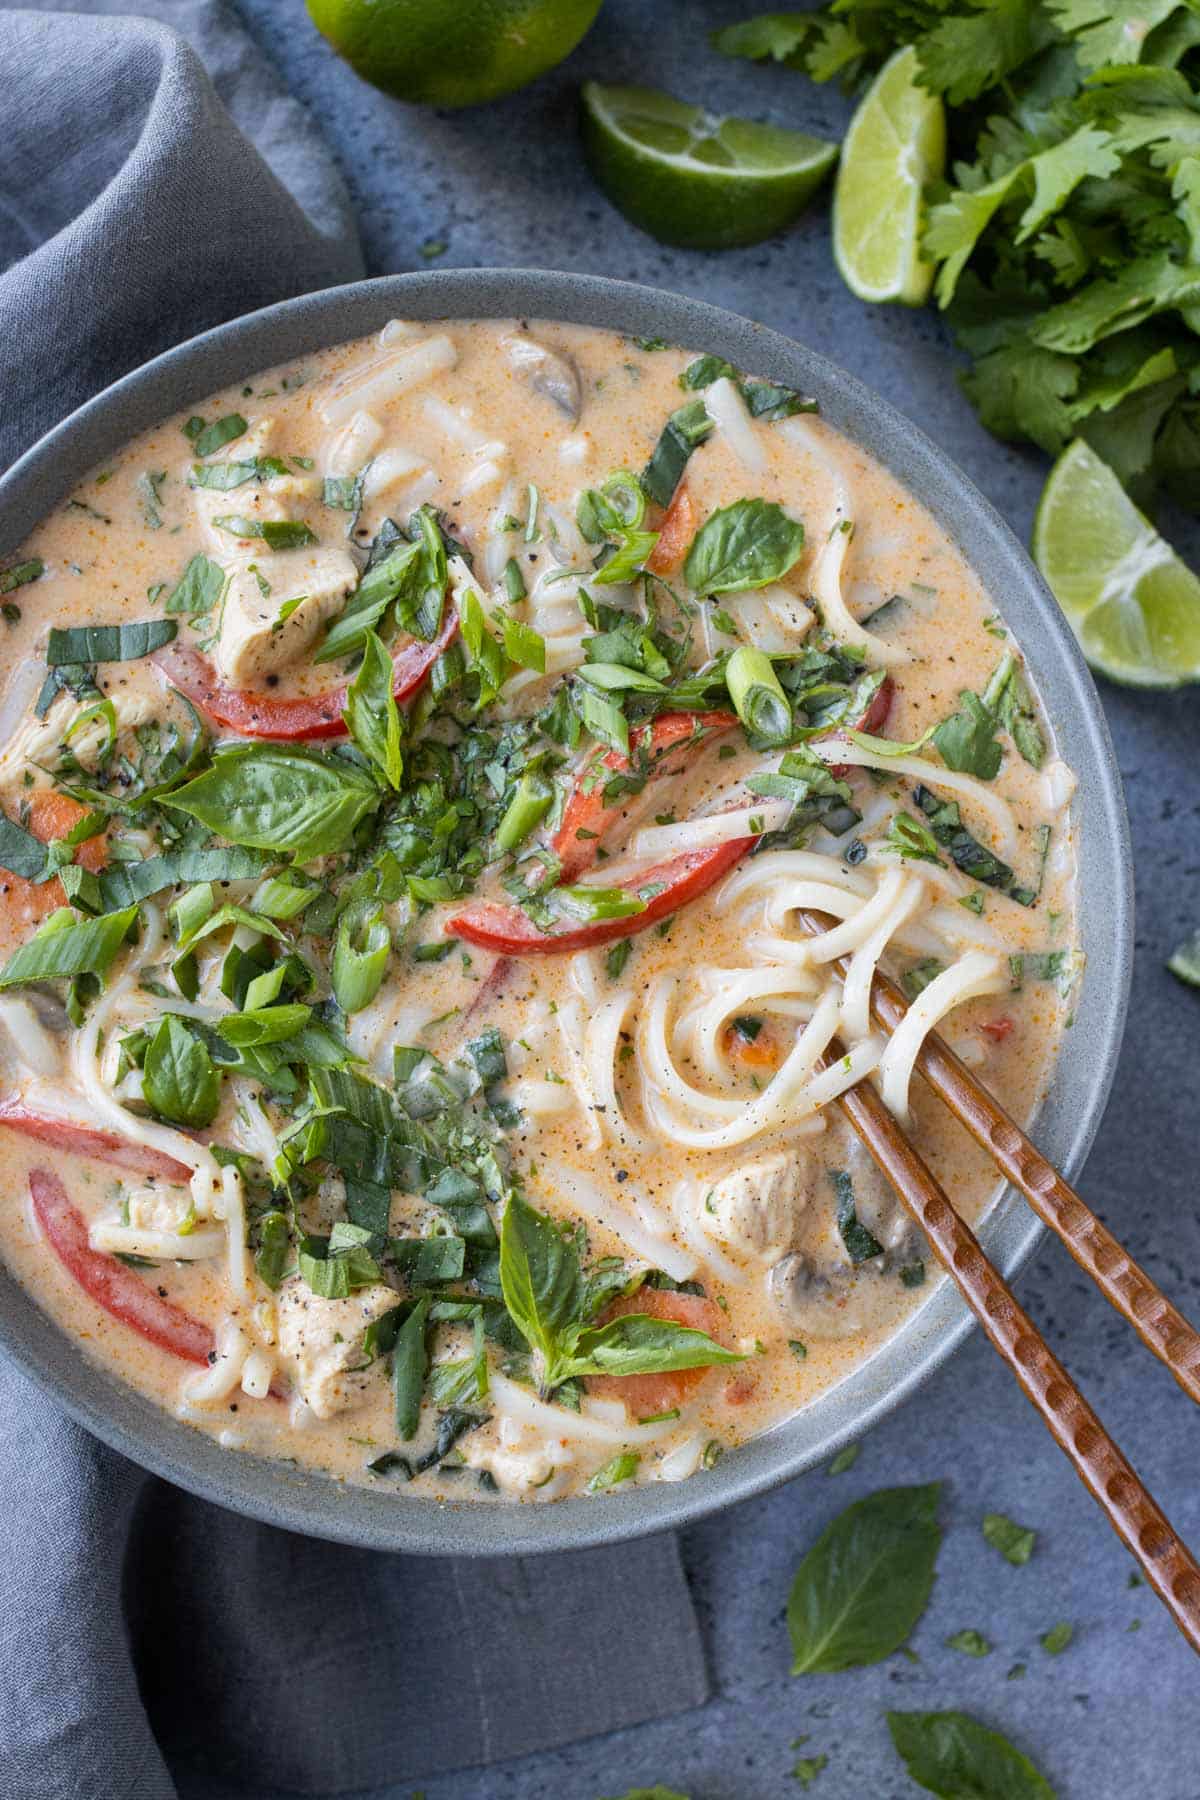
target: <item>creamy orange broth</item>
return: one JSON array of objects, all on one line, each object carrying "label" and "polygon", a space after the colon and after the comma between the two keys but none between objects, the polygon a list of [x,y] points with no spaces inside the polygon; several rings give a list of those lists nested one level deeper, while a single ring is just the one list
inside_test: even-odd
[{"label": "creamy orange broth", "polygon": [[[508,960],[461,938],[442,961],[414,960],[413,947],[437,945],[464,901],[386,903],[392,948],[379,994],[345,1023],[364,1072],[390,1085],[394,1045],[418,1045],[452,1067],[468,1041],[494,1026],[508,1048],[503,1093],[520,1117],[504,1135],[527,1202],[586,1232],[585,1264],[620,1257],[630,1281],[652,1267],[717,1302],[720,1340],[745,1359],[700,1375],[667,1418],[646,1425],[615,1389],[573,1397],[576,1410],[537,1399],[535,1365],[492,1343],[489,1392],[456,1401],[480,1419],[412,1491],[538,1501],[580,1491],[623,1453],[628,1480],[680,1479],[800,1408],[874,1352],[941,1278],[832,1103],[806,1109],[802,1092],[742,1141],[703,1144],[760,1102],[816,1007],[841,1004],[836,973],[811,963],[786,901],[819,856],[857,909],[889,879],[913,906],[882,951],[889,971],[982,956],[992,990],[953,1008],[940,1028],[1021,1122],[1036,1113],[1072,1003],[1073,870],[1067,773],[1043,717],[1044,763],[1034,769],[1002,729],[1003,763],[995,780],[955,789],[931,743],[915,751],[940,799],[959,799],[968,829],[1036,886],[1039,826],[1051,827],[1040,898],[1028,907],[957,872],[944,846],[937,866],[886,850],[890,819],[915,813],[912,773],[852,767],[847,778],[861,824],[837,838],[815,826],[799,849],[763,849],[675,914],[669,929],[638,932],[623,967],[610,966],[610,947]],[[691,356],[583,328],[513,321],[387,328],[381,340],[342,345],[218,395],[195,411],[207,421],[240,412],[248,428],[206,461],[277,457],[283,472],[220,493],[188,486],[196,454],[174,418],[96,471],[11,560],[42,559],[45,573],[8,596],[21,611],[5,625],[0,803],[14,821],[51,782],[69,722],[92,702],[65,694],[41,724],[33,718],[50,628],[157,618],[189,559],[202,552],[232,575],[222,619],[180,617],[180,638],[272,698],[320,694],[345,677],[310,654],[346,602],[336,590],[315,625],[297,605],[272,634],[280,608],[350,562],[349,588],[380,525],[428,503],[473,558],[473,577],[452,560],[447,609],[472,588],[487,615],[500,603],[545,638],[553,674],[519,673],[501,689],[496,717],[533,714],[583,657],[577,586],[634,616],[642,586],[595,587],[591,545],[574,528],[577,497],[615,470],[643,468],[671,411],[702,396],[679,388]],[[207,1372],[152,1345],[89,1298],[40,1232],[27,1198],[30,1170],[56,1170],[102,1249],[122,1241],[123,1218],[169,1234],[185,1218],[189,1191],[4,1130],[0,1251],[22,1282],[86,1353],[226,1445],[408,1490],[398,1463],[370,1473],[379,1456],[421,1457],[435,1440],[440,1409],[427,1391],[416,1437],[398,1440],[386,1355],[360,1355],[362,1324],[411,1289],[388,1262],[325,1326],[324,1307],[293,1273],[273,1289],[249,1266],[244,1293],[231,1292],[228,1204],[189,1224],[220,1246],[198,1261],[155,1257],[134,1276],[217,1331],[218,1352]],[[750,496],[781,505],[806,528],[804,552],[759,601],[722,593],[694,619],[693,668],[744,641],[795,654],[823,639],[814,594],[829,594],[831,533],[850,523],[840,581],[845,620],[821,606],[833,642],[893,595],[904,596],[868,629],[867,669],[884,653],[896,688],[885,735],[912,743],[986,683],[1012,642],[990,597],[928,513],[873,460],[808,412],[782,422],[752,421],[727,380],[711,404],[721,423],[690,457],[684,476],[696,523]],[[638,833],[758,801],[740,783],[781,754],[750,747],[741,729],[692,747],[675,773],[621,799],[591,880],[609,884],[655,860],[638,849]],[[0,998],[5,1098],[96,1122],[79,1074],[78,1032],[17,986]],[[115,1040],[178,1009],[169,937],[146,956],[170,892],[143,906],[142,942],[117,956],[101,1007],[126,975],[151,960],[158,993],[130,984],[106,1026],[100,1077],[136,1127],[148,1111],[126,1069],[117,1086]],[[977,1219],[997,1193],[992,1165],[914,1081],[909,1128],[965,1215]],[[237,1074],[223,1077],[219,1114],[198,1136],[270,1163],[291,1120]],[[137,725],[183,710],[146,658],[96,665],[127,754]],[[305,521],[315,543],[278,553],[213,525],[223,515]],[[711,1024],[721,994],[789,956],[808,971],[796,990],[748,998]],[[199,945],[199,1008],[210,1026],[229,1006],[217,986],[233,927]],[[843,1172],[879,1254],[848,1263],[831,1171]],[[326,1232],[344,1214],[342,1182],[328,1172],[298,1204],[306,1229]],[[405,1237],[453,1228],[420,1194],[394,1193],[390,1232]],[[261,643],[229,597],[250,563],[271,570]],[[445,341],[440,368],[388,397],[389,368],[429,341]],[[9,882],[0,920],[5,955],[31,935],[29,891]],[[322,503],[322,481],[365,470],[360,518]],[[434,1366],[469,1353],[470,1324],[445,1323],[430,1334]],[[1055,981],[1030,975],[1014,990],[1008,958],[1062,950]],[[511,859],[491,857],[477,892],[511,905],[501,881]],[[586,735],[555,774],[561,789],[595,749]],[[94,721],[70,740],[84,768],[103,730]],[[502,571],[514,559],[530,597],[507,602]],[[218,887],[216,898],[250,905],[257,880]],[[865,1031],[850,1043],[874,1070],[882,1047]],[[653,1037],[656,1006],[672,1066],[664,1071]],[[117,810],[109,845],[141,826]],[[125,837],[127,857],[153,855],[151,838]],[[310,866],[331,887],[341,865],[328,857]],[[355,396],[351,385],[375,375],[383,389]],[[1009,855],[996,799],[1011,811]]]}]

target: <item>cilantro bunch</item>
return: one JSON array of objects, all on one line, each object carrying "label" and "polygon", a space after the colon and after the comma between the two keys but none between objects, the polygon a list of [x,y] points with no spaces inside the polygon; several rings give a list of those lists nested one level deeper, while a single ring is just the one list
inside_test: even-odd
[{"label": "cilantro bunch", "polygon": [[923,249],[937,267],[935,296],[972,363],[963,383],[984,424],[1002,439],[1033,442],[1054,455],[1082,436],[1143,502],[1164,489],[1192,510],[1200,510],[1200,4],[1195,0],[836,0],[814,13],[769,13],[717,33],[715,44],[726,55],[782,61],[815,79],[857,86],[903,44],[915,44],[922,85],[945,101],[951,176],[929,194]]}]

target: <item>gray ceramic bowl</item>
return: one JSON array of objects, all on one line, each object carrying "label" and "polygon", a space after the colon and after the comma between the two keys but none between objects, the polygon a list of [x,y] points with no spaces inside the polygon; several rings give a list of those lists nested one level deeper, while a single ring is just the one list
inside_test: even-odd
[{"label": "gray ceramic bowl", "polygon": [[[1132,934],[1131,858],[1116,763],[1098,697],[1074,640],[1039,576],[1007,526],[975,488],[916,427],[846,373],[776,333],[685,297],[589,276],[481,269],[389,277],[280,304],[192,340],[123,379],[52,431],[0,481],[0,555],[10,552],[86,473],[147,427],[264,368],[376,331],[392,317],[423,319],[525,316],[580,323],[682,344],[815,395],[827,420],[882,461],[927,506],[974,567],[1030,657],[1065,757],[1081,778],[1075,812],[1080,866],[1079,916],[1088,966],[1078,1011],[1036,1130],[1041,1148],[1072,1178],[1079,1171],[1100,1120],[1117,1059],[1129,983]],[[964,1340],[970,1318],[949,1282],[941,1283],[908,1324],[844,1382],[793,1418],[686,1482],[549,1505],[440,1507],[385,1486],[357,1488],[217,1447],[84,1359],[8,1276],[0,1270],[0,1336],[10,1354],[87,1428],[130,1458],[199,1495],[285,1528],[374,1548],[429,1553],[520,1554],[610,1542],[687,1523],[790,1479],[860,1434],[912,1392]],[[1028,1257],[1041,1228],[1019,1198],[1009,1192],[981,1232],[987,1252],[1008,1276]]]}]

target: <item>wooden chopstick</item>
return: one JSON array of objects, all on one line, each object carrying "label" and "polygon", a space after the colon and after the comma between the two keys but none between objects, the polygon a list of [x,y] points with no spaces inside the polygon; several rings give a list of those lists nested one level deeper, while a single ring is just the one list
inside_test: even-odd
[{"label": "wooden chopstick", "polygon": [[[1200,1568],[1133,1469],[1018,1302],[868,1079],[842,1093],[837,1102],[957,1285],[990,1341],[1007,1363],[1032,1403],[1162,1600],[1192,1648],[1200,1652]],[[835,1038],[820,1061],[826,1068],[846,1054]]]},{"label": "wooden chopstick", "polygon": [[[1194,1402],[1200,1403],[1200,1335],[935,1031],[925,1037],[915,1065],[923,1077],[1029,1203],[1039,1218],[1058,1236],[1075,1260]],[[880,1025],[893,1032],[908,1010],[901,990],[886,976],[877,972],[871,995],[872,1012]],[[802,909],[798,916],[804,929],[816,935],[838,923],[828,914]],[[837,966],[844,975],[847,961],[840,958]]]}]

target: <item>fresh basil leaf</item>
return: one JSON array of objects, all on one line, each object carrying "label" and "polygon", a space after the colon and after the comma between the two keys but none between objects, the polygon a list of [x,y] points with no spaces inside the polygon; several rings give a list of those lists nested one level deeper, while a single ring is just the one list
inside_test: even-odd
[{"label": "fresh basil leaf", "polygon": [[344,759],[308,751],[265,745],[244,745],[218,753],[209,769],[164,799],[163,804],[196,818],[210,831],[234,844],[273,851],[304,862],[342,849],[361,820],[379,804],[379,790],[367,774]]},{"label": "fresh basil leaf", "polygon": [[940,1483],[884,1489],[852,1504],[832,1521],[803,1560],[794,1579],[787,1607],[795,1674],[831,1673],[880,1661],[902,1646],[923,1612],[931,1591],[941,1532],[936,1520]]},{"label": "fresh basil leaf", "polygon": [[900,985],[905,996],[910,1002],[916,999],[934,979],[944,971],[946,965],[937,957],[926,957],[908,966],[900,975]]},{"label": "fresh basil leaf", "polygon": [[[628,1791],[625,1795],[617,1797],[613,1800],[689,1800],[689,1797],[659,1784],[649,1788],[641,1787]],[[650,347],[663,347],[656,344]]]},{"label": "fresh basil leaf", "polygon": [[738,380],[738,371],[731,364],[714,354],[705,354],[694,359],[679,376],[679,385],[685,389],[702,390],[721,378]]},{"label": "fresh basil leaf", "polygon": [[300,1275],[315,1294],[323,1298],[334,1299],[346,1298],[360,1288],[380,1282],[381,1272],[365,1241],[368,1234],[359,1235],[356,1227],[342,1221],[329,1239],[306,1235],[300,1238],[298,1259]]},{"label": "fresh basil leaf", "polygon": [[460,1236],[446,1235],[429,1237],[394,1239],[389,1243],[389,1257],[413,1285],[459,1280],[464,1274],[467,1242]]},{"label": "fresh basil leaf", "polygon": [[985,1516],[981,1527],[986,1541],[1000,1552],[1008,1562],[1016,1566],[1023,1566],[1029,1562],[1036,1542],[1036,1534],[1032,1529],[1021,1527],[1004,1514],[993,1513]]},{"label": "fresh basil leaf", "polygon": [[740,500],[713,513],[699,529],[685,558],[684,579],[695,592],[706,595],[759,588],[781,578],[797,561],[804,547],[804,526],[789,517],[778,504],[757,498]]},{"label": "fresh basil leaf", "polygon": [[730,1351],[703,1332],[673,1321],[644,1314],[624,1314],[599,1327],[588,1327],[579,1332],[573,1352],[562,1370],[567,1378],[590,1374],[627,1375],[667,1372],[735,1363],[745,1359],[737,1352]]},{"label": "fresh basil leaf", "polygon": [[583,1286],[579,1255],[575,1245],[549,1216],[539,1212],[515,1193],[507,1201],[500,1233],[500,1280],[505,1307],[524,1338],[542,1354],[550,1381],[581,1317]]},{"label": "fresh basil leaf", "polygon": [[230,461],[208,465],[194,464],[188,479],[188,484],[191,488],[222,492],[231,491],[259,477],[259,463],[254,459],[246,461]]},{"label": "fresh basil leaf", "polygon": [[992,713],[972,691],[963,691],[960,709],[935,727],[932,733],[932,740],[946,766],[954,771],[969,774],[984,780],[993,780],[1001,767],[1003,752],[994,735],[996,721]]},{"label": "fresh basil leaf", "polygon": [[285,1276],[291,1257],[291,1236],[287,1215],[276,1209],[266,1213],[258,1220],[256,1231],[258,1246],[255,1255],[255,1268],[260,1279],[273,1291],[279,1288]]},{"label": "fresh basil leaf", "polygon": [[481,1081],[485,1088],[505,1079],[508,1073],[507,1058],[503,1040],[499,1031],[494,1027],[489,1027],[476,1038],[469,1040],[466,1047]]},{"label": "fresh basil leaf", "polygon": [[1019,753],[1029,765],[1039,770],[1045,759],[1046,747],[1032,695],[1020,665],[1013,653],[1007,652],[988,681],[983,697],[983,704],[990,709],[998,724],[1009,732]]},{"label": "fresh basil leaf", "polygon": [[150,620],[111,625],[94,625],[65,628],[52,628],[49,633],[45,660],[48,667],[139,659],[173,641],[179,628],[174,620]]},{"label": "fresh basil leaf", "polygon": [[751,416],[769,424],[798,414],[819,412],[819,402],[785,386],[767,382],[743,381],[740,385],[741,395]]},{"label": "fresh basil leaf", "polygon": [[640,477],[641,484],[647,495],[660,506],[668,508],[693,450],[710,435],[714,427],[702,400],[694,400],[673,412],[665,424],[650,458]]},{"label": "fresh basil leaf", "polygon": [[946,1647],[953,1649],[962,1654],[981,1659],[992,1653],[993,1645],[985,1636],[974,1628],[965,1628],[945,1638]]},{"label": "fresh basil leaf", "polygon": [[1178,945],[1166,963],[1166,968],[1182,982],[1193,987],[1200,988],[1200,929]]},{"label": "fresh basil leaf", "polygon": [[243,435],[247,429],[247,420],[236,411],[208,424],[201,420],[188,420],[188,426],[196,425],[196,430],[185,428],[185,435],[190,437],[195,454],[200,457],[208,457],[227,443]]},{"label": "fresh basil leaf", "polygon": [[931,834],[936,843],[947,849],[956,866],[971,878],[1006,892],[1010,891],[1023,904],[1029,904],[1014,887],[1013,871],[989,850],[979,843],[963,825],[958,803],[939,800],[929,789],[921,785],[914,789],[914,798],[928,822],[927,835]]},{"label": "fresh basil leaf", "polygon": [[961,1712],[888,1712],[886,1718],[893,1742],[913,1782],[944,1800],[1055,1800],[1054,1791],[1034,1765],[1001,1734],[985,1727]]},{"label": "fresh basil leaf", "polygon": [[403,763],[401,745],[402,730],[399,709],[394,698],[394,670],[391,658],[378,636],[372,630],[364,634],[362,663],[347,691],[343,715],[352,739],[391,788],[399,790],[402,781]]},{"label": "fresh basil leaf", "polygon": [[387,609],[402,595],[414,587],[421,563],[421,546],[411,543],[397,532],[393,545],[380,560],[369,565],[343,613],[331,626],[315,657],[318,662],[339,659],[360,649],[367,633],[378,627]]},{"label": "fresh basil leaf", "polygon": [[0,595],[9,593],[40,578],[44,571],[44,564],[41,558],[32,558],[22,563],[13,565],[6,569],[0,569]]},{"label": "fresh basil leaf", "polygon": [[81,975],[104,977],[139,915],[136,905],[123,910],[79,921],[68,908],[60,909],[46,920],[34,937],[18,947],[0,972],[0,989],[44,980],[71,979]]},{"label": "fresh basil leaf", "polygon": [[217,1029],[220,1036],[234,1048],[251,1048],[283,1042],[293,1037],[307,1025],[311,1016],[311,1008],[295,1002],[262,1007],[255,1010],[228,1014],[217,1021]]},{"label": "fresh basil leaf", "polygon": [[226,575],[221,566],[199,552],[186,564],[179,581],[164,602],[164,610],[169,614],[207,615],[219,604],[225,587]]},{"label": "fresh basil leaf", "polygon": [[316,535],[305,522],[296,520],[259,519],[238,515],[223,515],[214,519],[213,524],[219,529],[241,539],[261,539],[271,550],[283,551],[306,546],[318,542]]},{"label": "fresh basil leaf", "polygon": [[48,875],[47,845],[6,815],[0,812],[0,868],[31,882],[38,882]]},{"label": "fresh basil leaf", "polygon": [[419,1298],[399,1329],[393,1354],[393,1378],[397,1432],[403,1442],[415,1436],[419,1423],[421,1403],[428,1371],[428,1352],[426,1340],[426,1327],[431,1298],[426,1295]]},{"label": "fresh basil leaf", "polygon": [[159,1024],[147,1046],[143,1068],[143,1089],[146,1101],[159,1117],[186,1127],[199,1128],[212,1124],[220,1104],[219,1078],[211,1056],[204,1042],[176,1015],[167,1015]]},{"label": "fresh basil leaf", "polygon": [[607,1490],[631,1480],[635,1476],[641,1461],[640,1455],[634,1452],[623,1452],[616,1455],[596,1472],[587,1484],[587,1491],[593,1493]]},{"label": "fresh basil leaf", "polygon": [[98,877],[102,897],[107,911],[135,904],[169,887],[186,884],[200,884],[252,879],[262,873],[271,860],[262,853],[245,848],[217,847],[194,850],[180,849],[135,863],[109,865]]},{"label": "fresh basil leaf", "polygon": [[847,1171],[829,1170],[837,1199],[837,1226],[850,1261],[855,1265],[883,1254],[883,1247],[873,1235],[858,1219],[852,1181]]}]

